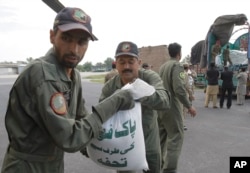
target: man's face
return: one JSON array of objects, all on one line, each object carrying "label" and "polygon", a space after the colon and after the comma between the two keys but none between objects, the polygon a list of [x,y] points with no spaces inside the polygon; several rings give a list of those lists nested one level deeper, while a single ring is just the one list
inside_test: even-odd
[{"label": "man's face", "polygon": [[122,55],[116,58],[116,67],[118,71],[120,76],[123,83],[124,84],[126,84],[134,81],[134,79],[138,78],[138,71],[140,67],[141,60],[137,60],[139,59],[131,56],[126,55]]},{"label": "man's face", "polygon": [[50,40],[51,42],[54,46],[55,51],[57,55],[57,59],[64,67],[68,68],[72,68],[76,67],[78,63],[82,60],[88,47],[88,45],[90,38],[89,34],[82,30],[72,30],[65,32],[63,32],[58,29],[57,31],[50,31]]}]

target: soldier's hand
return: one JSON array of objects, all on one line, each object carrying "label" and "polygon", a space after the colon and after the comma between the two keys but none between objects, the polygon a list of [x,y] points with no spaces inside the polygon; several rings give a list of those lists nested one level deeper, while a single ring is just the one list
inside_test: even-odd
[{"label": "soldier's hand", "polygon": [[189,100],[192,101],[196,100],[195,99],[195,98],[192,94],[190,97],[189,95]]},{"label": "soldier's hand", "polygon": [[188,113],[190,113],[191,117],[195,117],[196,115],[196,109],[194,107],[190,107],[188,110]]},{"label": "soldier's hand", "polygon": [[131,109],[135,106],[135,102],[132,96],[132,95],[129,90],[121,90],[117,92],[116,92],[114,96],[115,98],[113,99],[117,100],[118,103],[121,103],[117,105],[119,106],[118,109],[119,110],[126,110]]},{"label": "soldier's hand", "polygon": [[114,94],[104,100],[97,105],[92,107],[93,111],[91,112],[97,113],[102,121],[103,122],[104,122],[112,116],[113,116],[113,114],[120,110],[127,110],[132,108],[135,106],[135,102],[129,90],[119,90]]}]

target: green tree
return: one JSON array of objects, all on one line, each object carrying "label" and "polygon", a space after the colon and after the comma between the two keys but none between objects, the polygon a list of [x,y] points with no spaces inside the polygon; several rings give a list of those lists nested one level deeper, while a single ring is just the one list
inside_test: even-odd
[{"label": "green tree", "polygon": [[92,65],[93,67],[92,62],[87,62],[83,64],[83,71],[84,71],[88,72],[92,70]]},{"label": "green tree", "polygon": [[108,57],[104,62],[104,63],[106,67],[106,69],[110,70],[112,67],[112,62],[116,61],[112,58]]},{"label": "green tree", "polygon": [[84,72],[84,68],[83,65],[78,64],[76,67],[80,72]]},{"label": "green tree", "polygon": [[26,58],[26,61],[29,63],[34,60],[32,57],[28,57],[30,58]]},{"label": "green tree", "polygon": [[97,67],[101,68],[105,66],[106,65],[101,62],[98,62],[94,65]]},{"label": "green tree", "polygon": [[182,63],[190,63],[191,58],[190,55],[188,55],[186,56],[179,61]]},{"label": "green tree", "polygon": [[101,62],[97,62],[94,67],[94,71],[101,72],[106,71],[106,65]]}]

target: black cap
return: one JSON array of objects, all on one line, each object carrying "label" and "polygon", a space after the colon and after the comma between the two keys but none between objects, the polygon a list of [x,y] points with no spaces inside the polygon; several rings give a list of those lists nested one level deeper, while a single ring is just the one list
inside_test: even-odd
[{"label": "black cap", "polygon": [[85,31],[90,35],[92,40],[98,40],[93,34],[92,32],[91,19],[84,11],[78,8],[67,7],[58,12],[58,13],[55,19],[53,28],[55,29],[58,28],[63,32],[75,29],[81,29]]},{"label": "black cap", "polygon": [[143,62],[142,67],[145,68],[149,67],[148,63],[144,63]]},{"label": "black cap", "polygon": [[115,57],[116,59],[119,56],[123,55],[127,55],[132,56],[137,58],[139,57],[138,54],[138,48],[136,44],[132,42],[128,41],[126,41],[119,43],[119,44],[116,50]]}]

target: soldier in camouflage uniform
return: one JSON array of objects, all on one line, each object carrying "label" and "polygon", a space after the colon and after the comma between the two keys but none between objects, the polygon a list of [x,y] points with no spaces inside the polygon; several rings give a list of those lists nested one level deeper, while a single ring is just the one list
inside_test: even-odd
[{"label": "soldier in camouflage uniform", "polygon": [[[155,72],[151,70],[141,69],[140,68],[141,61],[138,56],[138,50],[137,45],[131,42],[121,42],[118,46],[116,52],[115,59],[116,57],[116,67],[120,75],[117,75],[106,83],[102,89],[102,93],[100,97],[100,101],[101,101],[110,96],[118,90],[120,90],[125,84],[130,83],[134,81],[134,79],[138,78],[144,81],[155,88],[155,92],[152,96],[145,97],[139,100],[142,106],[142,123],[145,142],[146,153],[146,157],[149,167],[149,171],[144,171],[150,173],[160,173],[161,163],[160,142],[159,135],[159,131],[157,121],[157,112],[154,110],[164,110],[169,108],[170,96],[168,91],[164,87],[161,79],[159,75]],[[119,171],[119,173],[134,173],[137,171]]]},{"label": "soldier in camouflage uniform", "polygon": [[112,70],[106,74],[104,79],[105,81],[104,80],[105,83],[113,77],[118,74],[118,72],[116,68],[116,63],[114,62],[112,62]]},{"label": "soldier in camouflage uniform", "polygon": [[89,40],[98,40],[92,33],[92,28],[90,22],[90,17],[79,8],[70,8],[68,7],[61,10],[56,17],[53,30],[50,31],[50,40],[53,46],[44,57],[33,61],[19,76],[13,86],[10,92],[10,96],[5,119],[5,123],[9,139],[9,144],[5,156],[1,172],[6,173],[64,173],[64,152],[74,152],[83,150],[92,138],[97,137],[101,135],[103,123],[119,110],[124,110],[132,108],[134,104],[132,96],[128,91],[121,91],[98,105],[92,107],[93,113],[88,114],[82,96],[81,75],[75,68],[83,58],[88,46]]},{"label": "soldier in camouflage uniform", "polygon": [[181,46],[177,43],[173,43],[168,46],[169,55],[171,56],[171,59],[161,66],[159,73],[163,81],[163,85],[165,86],[166,90],[170,91],[171,95],[171,102],[170,108],[166,111],[158,111],[158,116],[161,142],[162,162],[162,169],[163,173],[176,173],[177,169],[178,161],[180,155],[183,142],[183,134],[184,136],[183,127],[183,105],[187,108],[190,115],[194,117],[196,115],[196,111],[194,107],[192,107],[191,103],[187,96],[187,92],[185,87],[185,83],[184,78],[185,80],[184,67],[178,62],[181,58]]},{"label": "soldier in camouflage uniform", "polygon": [[226,49],[223,50],[223,60],[224,66],[227,66],[227,62],[231,63],[229,64],[232,65],[232,60],[231,62],[230,54],[229,45],[228,45],[227,44]]},{"label": "soldier in camouflage uniform", "polygon": [[213,45],[211,50],[212,58],[211,62],[215,62],[216,58],[216,56],[220,54],[221,49],[220,40],[217,40],[215,44]]}]

